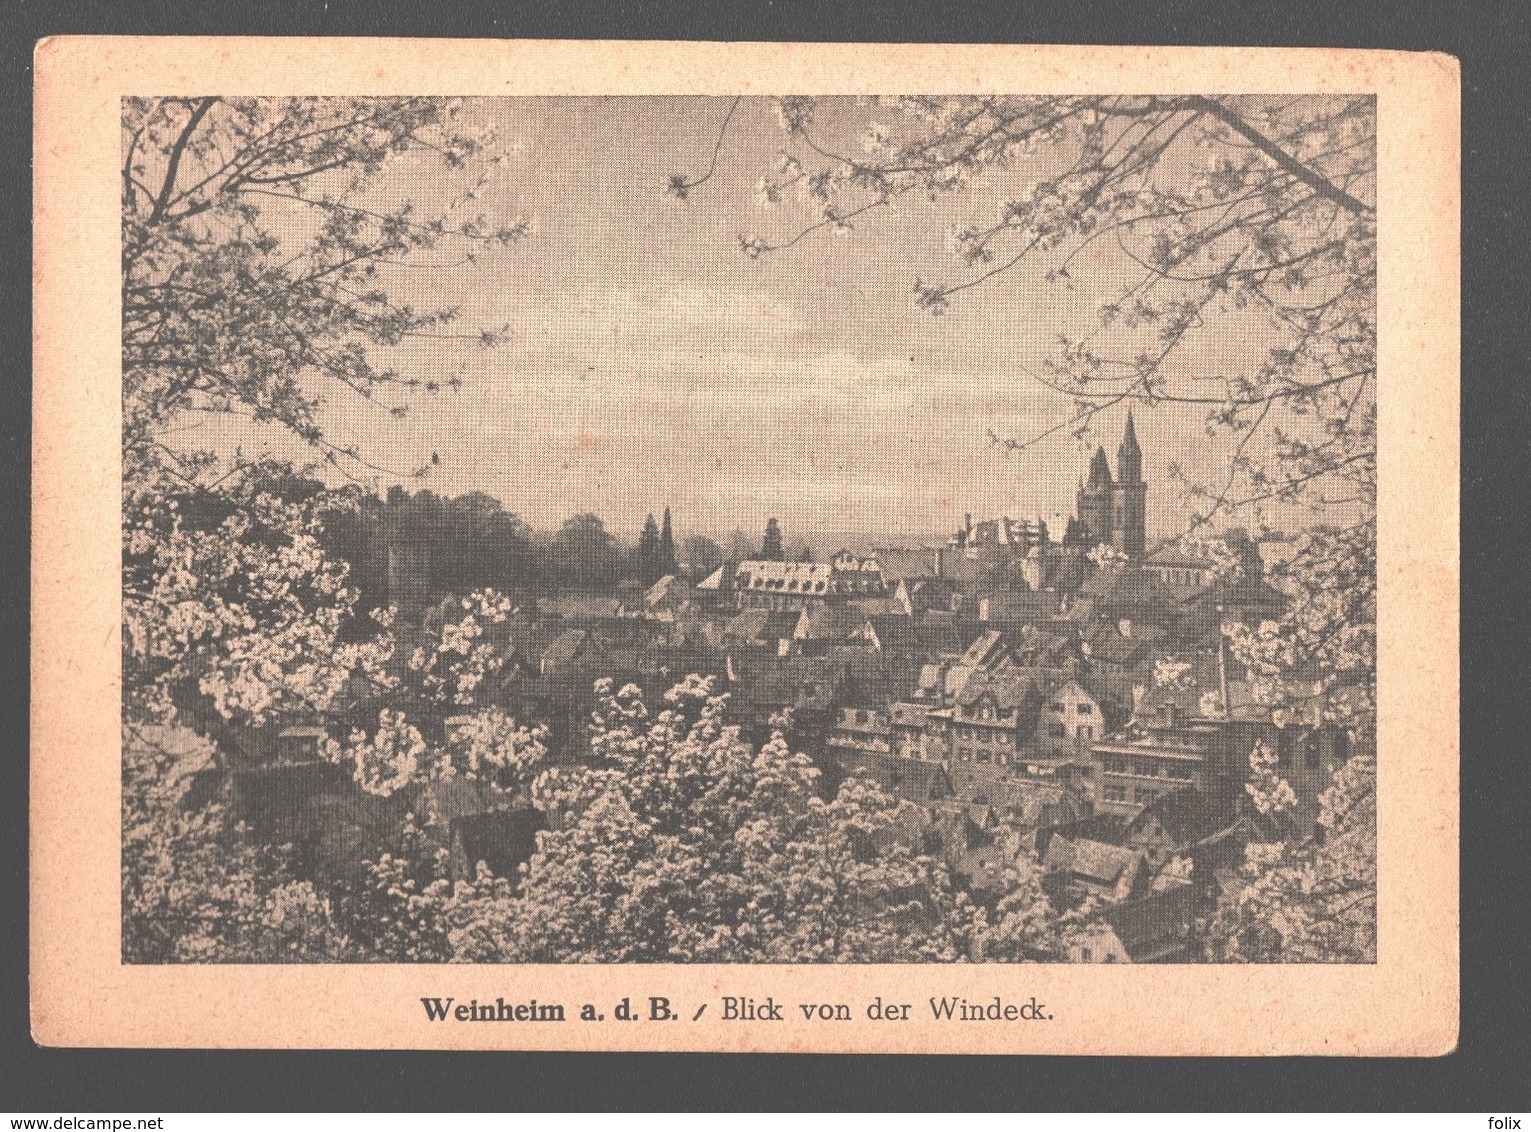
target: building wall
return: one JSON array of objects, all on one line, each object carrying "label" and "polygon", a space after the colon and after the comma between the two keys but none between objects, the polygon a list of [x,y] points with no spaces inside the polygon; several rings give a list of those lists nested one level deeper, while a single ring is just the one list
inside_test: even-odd
[{"label": "building wall", "polygon": [[989,694],[985,693],[973,702],[954,706],[951,727],[951,755],[954,762],[969,762],[1007,766],[1014,762],[1027,738],[1027,730],[1021,726],[1022,708],[1001,709]]},{"label": "building wall", "polygon": [[1102,492],[1097,494],[1087,493],[1080,494],[1077,501],[1078,517],[1088,531],[1090,546],[1105,542],[1111,542],[1111,520],[1112,502],[1108,492]]},{"label": "building wall", "polygon": [[1012,720],[981,720],[964,717],[954,720],[952,725],[951,754],[954,761],[1009,765],[1015,758],[1023,739]]},{"label": "building wall", "polygon": [[841,707],[838,712],[834,729],[828,737],[827,742],[831,747],[877,754],[894,754],[893,736],[886,712],[874,709]]},{"label": "building wall", "polygon": [[1146,483],[1124,483],[1115,485],[1112,491],[1112,545],[1127,555],[1133,562],[1140,562],[1144,556],[1146,540]]},{"label": "building wall", "polygon": [[1131,816],[1161,796],[1190,785],[1202,790],[1205,786],[1204,753],[1192,749],[1147,743],[1098,744],[1091,753],[1095,768],[1096,810]]},{"label": "building wall", "polygon": [[[1351,746],[1343,729],[1293,724],[1281,729],[1269,722],[1240,720],[1226,721],[1196,719],[1174,727],[1151,727],[1149,742],[1096,744],[1094,753],[1097,808],[1130,815],[1158,796],[1191,784],[1221,805],[1242,805],[1249,773],[1249,757],[1257,741],[1265,743],[1278,757],[1276,773],[1288,782],[1298,800],[1294,815],[1301,828],[1311,828],[1318,815],[1318,797],[1332,785],[1333,774],[1351,755]],[[1125,758],[1130,769],[1122,769]]]},{"label": "building wall", "polygon": [[1201,587],[1209,584],[1212,578],[1212,567],[1196,567],[1181,565],[1161,565],[1150,562],[1145,568],[1158,577],[1160,581],[1170,585]]},{"label": "building wall", "polygon": [[1121,941],[1109,927],[1103,927],[1090,934],[1073,940],[1069,945],[1069,963],[1130,963],[1131,959]]},{"label": "building wall", "polygon": [[1088,750],[1090,743],[1103,738],[1104,724],[1097,701],[1076,684],[1069,683],[1048,696],[1043,702],[1036,729],[1036,745],[1041,752],[1056,755]]}]

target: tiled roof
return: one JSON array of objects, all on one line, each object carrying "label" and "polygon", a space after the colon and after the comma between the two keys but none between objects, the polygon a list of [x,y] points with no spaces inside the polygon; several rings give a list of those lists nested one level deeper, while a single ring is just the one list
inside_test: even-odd
[{"label": "tiled roof", "polygon": [[740,663],[734,693],[735,703],[753,706],[789,705],[812,710],[829,708],[844,677],[844,666],[823,658],[773,656]]},{"label": "tiled roof", "polygon": [[[1134,718],[1151,724],[1155,714],[1168,705],[1174,705],[1185,720],[1203,717],[1203,702],[1209,695],[1221,699],[1220,680],[1215,660],[1203,656],[1193,658],[1193,667],[1181,680],[1186,685],[1151,685],[1134,711]],[[1247,680],[1229,677],[1227,715],[1231,720],[1250,721],[1268,721],[1271,715],[1271,706],[1255,701],[1251,686]]]},{"label": "tiled roof", "polygon": [[1092,661],[1125,666],[1145,657],[1150,649],[1151,641],[1137,637],[1127,638],[1114,631],[1107,633],[1101,633],[1094,639],[1087,642],[1087,654]]},{"label": "tiled roof", "polygon": [[835,571],[831,565],[824,563],[809,563],[762,560],[751,560],[738,563],[734,577],[735,589],[780,594],[797,594],[813,596],[825,596],[834,591]]},{"label": "tiled roof", "polygon": [[965,708],[970,707],[986,696],[991,697],[1000,711],[1009,712],[1034,704],[1040,700],[1041,694],[1034,679],[1013,669],[1003,673],[991,674],[980,671],[975,673],[956,694],[956,703]]},{"label": "tiled roof", "polygon": [[854,597],[846,601],[843,609],[861,619],[875,615],[901,615],[907,612],[896,597],[888,596],[874,596],[872,597]]},{"label": "tiled roof", "polygon": [[890,583],[905,579],[929,578],[937,575],[937,551],[925,548],[878,548],[872,554],[884,579]]},{"label": "tiled roof", "polygon": [[1026,623],[1049,619],[1059,614],[1061,599],[1059,594],[1045,591],[1034,592],[1009,592],[992,595],[983,600],[988,604],[984,607],[987,621],[1006,621]]},{"label": "tiled roof", "polygon": [[768,612],[759,610],[748,610],[739,613],[729,619],[724,626],[723,635],[725,640],[745,643],[760,640],[767,623]]},{"label": "tiled roof", "polygon": [[1146,806],[1133,818],[1128,827],[1128,837],[1155,818],[1172,843],[1178,846],[1191,845],[1226,828],[1234,816],[1229,807],[1216,805],[1211,798],[1193,787],[1188,787],[1162,795]]},{"label": "tiled roof", "polygon": [[797,627],[799,611],[779,611],[749,610],[737,614],[728,621],[724,630],[724,639],[739,643],[773,643],[780,640],[792,638]]},{"label": "tiled roof", "polygon": [[712,593],[717,592],[727,592],[730,588],[730,583],[734,573],[733,568],[726,565],[717,568],[694,586],[696,590]]},{"label": "tiled roof", "polygon": [[865,624],[881,649],[888,651],[910,651],[915,644],[914,621],[907,614],[875,614],[868,617]]},{"label": "tiled roof", "polygon": [[926,722],[928,712],[928,708],[924,705],[901,702],[895,702],[890,705],[890,722],[895,726],[923,728]]},{"label": "tiled roof", "polygon": [[1056,783],[1043,783],[1018,777],[1010,773],[1008,769],[991,765],[959,762],[952,765],[950,773],[955,795],[966,802],[989,806],[1005,820],[1034,826],[1050,816],[1055,821],[1057,813],[1068,811],[1068,790]]},{"label": "tiled roof", "polygon": [[538,598],[537,611],[545,616],[556,616],[568,621],[594,621],[619,616],[621,606],[618,598],[596,595],[562,595],[554,597]]},{"label": "tiled roof", "polygon": [[1003,635],[997,631],[989,630],[980,633],[969,645],[959,661],[959,665],[967,667],[981,666],[994,660],[999,652],[1003,651]]},{"label": "tiled roof", "polygon": [[686,587],[675,575],[665,575],[656,581],[645,593],[642,600],[645,607],[652,607],[671,599],[684,600]]},{"label": "tiled roof", "polygon": [[570,665],[577,657],[580,652],[591,640],[590,634],[584,630],[568,630],[555,638],[548,646],[541,659],[543,669],[554,669]]},{"label": "tiled roof", "polygon": [[1050,871],[1071,873],[1103,884],[1114,885],[1138,867],[1141,855],[1138,851],[1086,839],[1072,839],[1055,834],[1048,843],[1044,866]]},{"label": "tiled roof", "polygon": [[864,623],[864,617],[859,617],[855,611],[831,606],[804,609],[794,617],[794,635],[802,639],[842,641]]},{"label": "tiled roof", "polygon": [[1099,604],[1113,605],[1169,603],[1170,596],[1162,581],[1152,572],[1139,569],[1100,570],[1084,581],[1081,592],[1097,599]]},{"label": "tiled roof", "polygon": [[762,630],[762,638],[768,642],[792,638],[796,630],[799,614],[794,611],[776,611],[768,614]]}]

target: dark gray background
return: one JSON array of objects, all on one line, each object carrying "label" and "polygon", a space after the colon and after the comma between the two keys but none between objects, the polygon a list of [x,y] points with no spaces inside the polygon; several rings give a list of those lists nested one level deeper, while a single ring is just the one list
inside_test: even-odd
[{"label": "dark gray background", "polygon": [[0,636],[10,660],[0,684],[0,765],[3,1011],[0,1015],[0,1109],[87,1113],[304,1109],[865,1109],[1526,1111],[1527,983],[1526,819],[1527,672],[1525,644],[1527,372],[1525,297],[1527,10],[1522,0],[1378,5],[1319,0],[1022,3],[1004,0],[965,5],[853,2],[488,3],[483,0],[330,0],[329,4],[93,1],[51,4],[14,0],[0,9],[0,41],[6,54],[0,115],[9,160],[2,166],[8,317],[0,325],[0,352],[10,371],[0,385],[0,501],[8,531],[26,530],[28,518],[31,44],[46,34],[261,34],[1346,46],[1448,52],[1464,61],[1463,548],[1462,1041],[1456,1054],[1435,1060],[731,1057],[691,1055],[420,1054],[49,1051],[36,1049],[28,1036],[26,991],[27,543],[14,536],[4,541],[0,585]]}]

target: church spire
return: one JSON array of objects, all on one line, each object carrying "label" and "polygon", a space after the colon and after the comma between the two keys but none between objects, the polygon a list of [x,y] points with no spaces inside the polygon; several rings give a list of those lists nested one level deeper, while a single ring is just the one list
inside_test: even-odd
[{"label": "church spire", "polygon": [[1097,447],[1097,451],[1091,459],[1086,490],[1092,494],[1108,490],[1112,484],[1112,479],[1108,460],[1103,447]]},{"label": "church spire", "polygon": [[1137,484],[1142,482],[1141,468],[1142,462],[1142,453],[1137,440],[1132,412],[1130,407],[1127,414],[1123,439],[1118,449],[1118,481],[1124,484]]}]

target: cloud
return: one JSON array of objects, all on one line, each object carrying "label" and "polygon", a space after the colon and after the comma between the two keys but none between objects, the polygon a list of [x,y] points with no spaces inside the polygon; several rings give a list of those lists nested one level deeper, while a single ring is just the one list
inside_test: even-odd
[{"label": "cloud", "polygon": [[497,359],[495,369],[520,373],[510,380],[519,399],[549,396],[585,405],[607,398],[618,407],[665,404],[696,412],[711,407],[747,406],[762,412],[820,413],[824,427],[832,431],[858,415],[875,414],[884,420],[938,413],[977,421],[980,439],[996,417],[1011,418],[1035,401],[1014,377],[976,371],[953,360],[924,361],[883,351],[871,327],[866,340],[823,345],[805,330],[804,313],[794,304],[761,292],[685,285],[585,291],[537,317],[523,319],[510,367]]},{"label": "cloud", "polygon": [[659,345],[668,342],[788,342],[802,333],[803,321],[792,305],[762,293],[724,287],[706,287],[690,283],[585,291],[565,301],[548,323],[556,338],[572,339],[571,346],[609,337],[629,343]]}]

